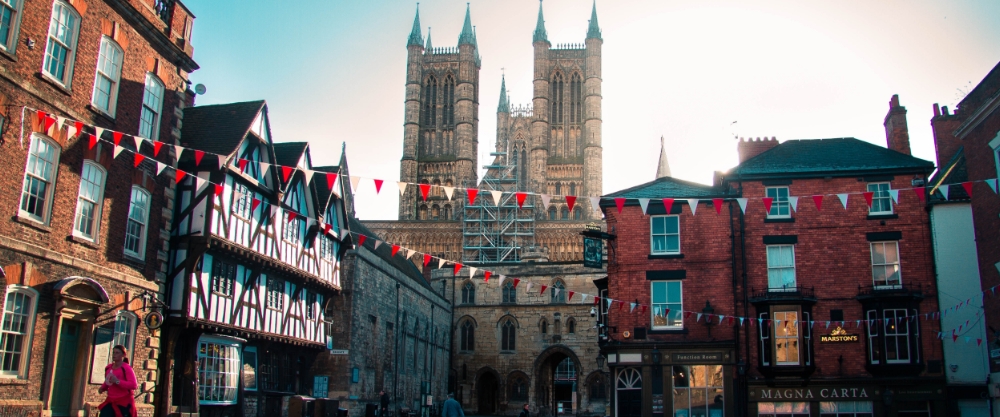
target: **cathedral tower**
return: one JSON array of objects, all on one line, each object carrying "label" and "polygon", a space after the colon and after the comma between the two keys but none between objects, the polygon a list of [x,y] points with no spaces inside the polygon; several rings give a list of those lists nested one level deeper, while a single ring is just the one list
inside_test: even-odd
[{"label": "cathedral tower", "polygon": [[[426,47],[423,41],[418,10],[407,44],[408,55],[407,66],[403,154],[400,166],[400,181],[444,186],[473,187],[477,185],[476,161],[478,148],[478,104],[479,74],[481,65],[476,36],[471,23],[470,11],[468,7],[457,47],[434,48],[431,44],[429,32]],[[460,202],[449,201],[440,188],[434,187],[426,202],[421,198],[419,188],[410,186],[399,200],[399,220],[456,220],[456,207]]]}]

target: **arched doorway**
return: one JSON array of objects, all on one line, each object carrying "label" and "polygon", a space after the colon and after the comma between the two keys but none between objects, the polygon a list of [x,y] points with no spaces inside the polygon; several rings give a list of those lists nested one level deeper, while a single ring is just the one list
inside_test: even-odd
[{"label": "arched doorway", "polygon": [[616,403],[617,417],[640,417],[642,413],[641,407],[642,401],[642,381],[641,374],[637,368],[625,368],[620,370],[616,379]]},{"label": "arched doorway", "polygon": [[495,413],[497,409],[497,405],[499,386],[499,382],[496,376],[491,372],[483,372],[480,376],[476,384],[477,392],[478,414],[483,415],[490,415]]},{"label": "arched doorway", "polygon": [[565,414],[576,414],[579,410],[579,403],[581,395],[579,394],[578,373],[580,369],[580,362],[573,351],[563,346],[553,346],[542,353],[536,361],[535,370],[536,389],[535,401],[539,408],[539,413],[552,415]]}]

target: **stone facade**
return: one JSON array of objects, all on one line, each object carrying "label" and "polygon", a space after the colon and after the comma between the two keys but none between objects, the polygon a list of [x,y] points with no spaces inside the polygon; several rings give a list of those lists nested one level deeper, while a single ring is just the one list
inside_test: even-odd
[{"label": "stone facade", "polygon": [[[74,121],[82,122],[85,133],[94,134],[94,127],[109,129],[101,139],[112,140],[111,129],[129,135],[139,132],[147,75],[162,83],[160,121],[152,136],[166,143],[176,143],[181,111],[194,95],[186,90],[186,75],[199,67],[191,58],[190,31],[194,18],[179,1],[158,13],[148,2],[123,0],[102,2],[64,1],[42,4],[16,2],[7,45],[0,45],[0,148],[2,171],[15,174],[0,179],[0,201],[10,216],[0,224],[0,283],[6,292],[2,302],[5,322],[17,316],[18,306],[29,309],[26,327],[4,327],[3,344],[20,353],[7,355],[0,379],[0,407],[6,415],[97,415],[94,406],[104,399],[97,393],[112,344],[122,343],[131,349],[129,354],[139,384],[136,401],[139,415],[152,416],[158,382],[159,330],[149,330],[141,323],[161,296],[170,227],[173,189],[172,173],[157,176],[150,160],[135,168],[130,153],[116,160],[109,142],[90,148],[75,130]],[[50,170],[38,169],[46,184],[37,211],[22,197],[30,153],[38,144],[47,143],[56,151]],[[93,93],[102,41],[121,50],[112,101],[102,109]],[[45,66],[50,23],[56,10],[68,19],[70,46],[65,71]],[[134,255],[125,255],[126,231],[134,188],[149,193],[141,248]],[[81,178],[84,169],[102,173],[90,233],[77,232]],[[162,152],[157,159],[163,162],[173,161],[172,153]],[[134,151],[133,139],[127,137],[121,145]],[[21,331],[29,332],[24,338],[16,336]]]}]

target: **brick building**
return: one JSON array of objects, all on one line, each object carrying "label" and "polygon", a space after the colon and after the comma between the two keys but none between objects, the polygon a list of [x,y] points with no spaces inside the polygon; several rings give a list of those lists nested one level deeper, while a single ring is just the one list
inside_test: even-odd
[{"label": "brick building", "polygon": [[[138,379],[137,406],[140,415],[153,415],[153,387],[161,381],[156,360],[159,356],[160,332],[141,324],[161,297],[168,247],[165,237],[171,222],[172,171],[157,176],[151,140],[176,144],[182,109],[193,94],[186,87],[187,74],[197,69],[189,39],[194,16],[178,1],[109,0],[88,1],[6,1],[0,8],[0,169],[11,174],[0,180],[0,203],[8,215],[0,224],[0,283],[3,287],[0,380],[0,409],[11,415],[97,415],[93,407],[104,399],[97,392],[113,344],[125,344]],[[148,159],[134,168],[132,154],[136,150],[133,136],[147,139],[138,143]],[[122,157],[115,158],[114,131],[124,134]],[[169,150],[155,158],[163,163],[172,160]],[[102,141],[91,147],[90,138],[103,131]]]}]

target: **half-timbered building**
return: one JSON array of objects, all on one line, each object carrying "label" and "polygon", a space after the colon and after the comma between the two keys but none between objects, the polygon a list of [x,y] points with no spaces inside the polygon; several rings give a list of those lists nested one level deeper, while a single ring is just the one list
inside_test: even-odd
[{"label": "half-timbered building", "polygon": [[272,143],[265,101],[249,102],[187,108],[178,167],[188,175],[178,184],[172,241],[177,245],[171,254],[167,288],[169,308],[167,339],[163,359],[170,371],[170,386],[162,388],[169,399],[164,413],[197,413],[203,415],[278,415],[292,394],[313,395],[312,364],[331,342],[327,306],[340,293],[339,262],[343,249],[342,234],[347,230],[340,182],[322,173],[314,175],[308,143]]}]

